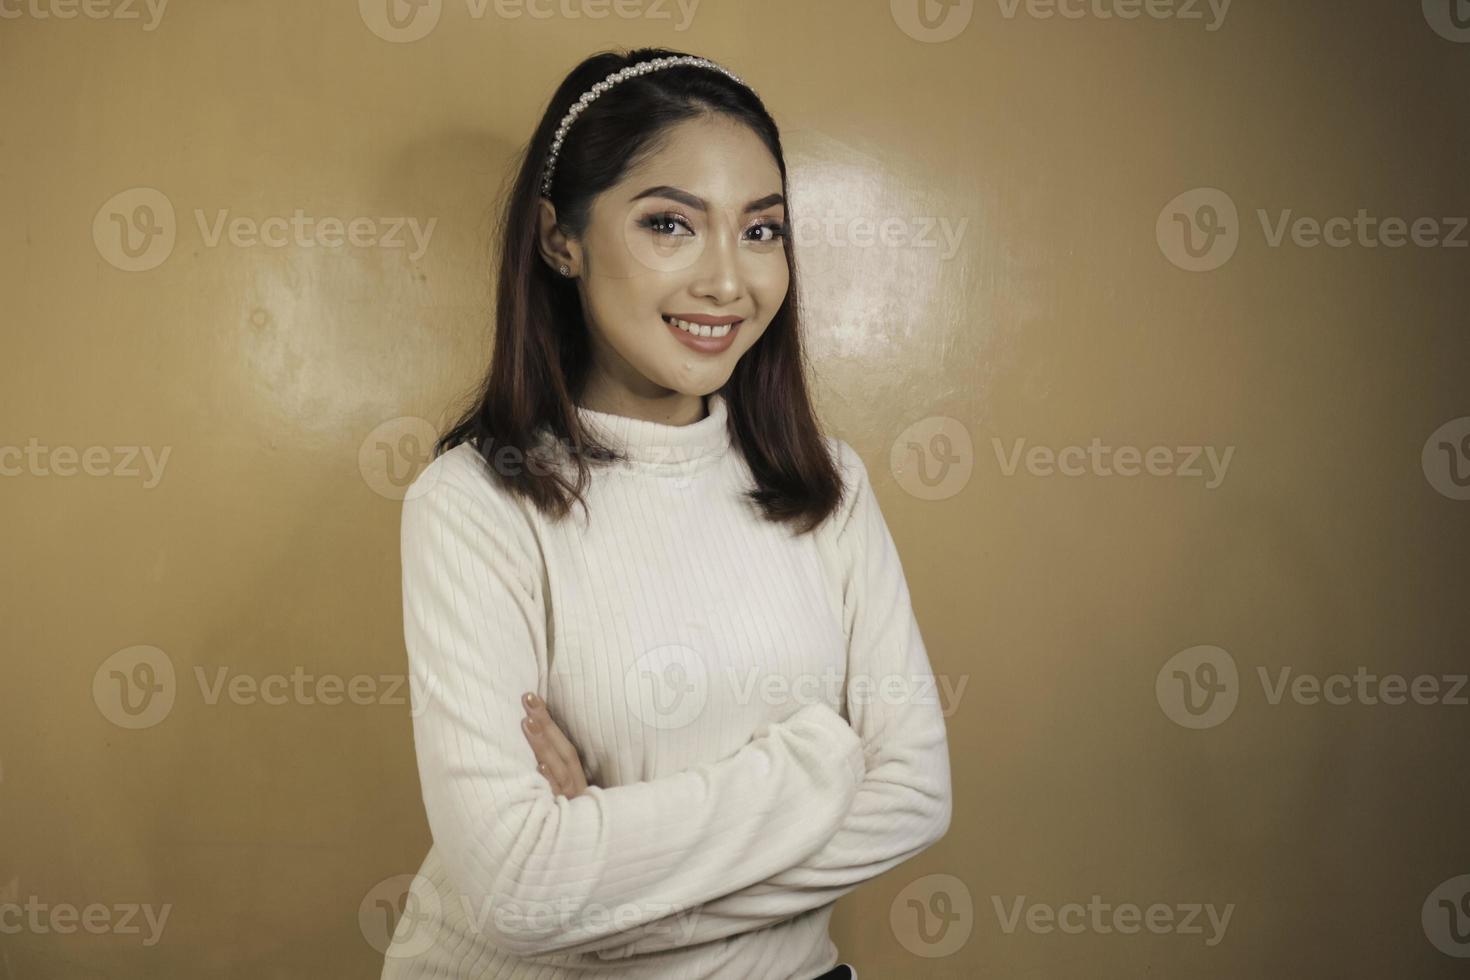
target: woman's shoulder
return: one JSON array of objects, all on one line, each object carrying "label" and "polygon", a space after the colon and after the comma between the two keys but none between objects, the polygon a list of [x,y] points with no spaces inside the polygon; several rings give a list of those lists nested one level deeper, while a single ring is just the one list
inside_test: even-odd
[{"label": "woman's shoulder", "polygon": [[838,467],[843,486],[842,498],[830,524],[839,529],[845,528],[852,513],[869,485],[869,476],[866,465],[856,450],[845,440],[835,436],[825,436],[832,458]]},{"label": "woman's shoulder", "polygon": [[866,473],[865,465],[855,449],[845,440],[837,436],[825,435],[825,439],[832,457],[839,465],[843,472],[844,479],[860,476],[865,477]]},{"label": "woman's shoulder", "polygon": [[546,567],[538,533],[522,505],[492,477],[487,464],[472,444],[464,443],[446,450],[427,463],[410,484],[403,500],[400,521],[400,553],[405,573],[404,586],[406,593],[479,577],[493,577],[515,584],[519,595],[536,604],[545,593]]},{"label": "woman's shoulder", "polygon": [[490,469],[491,465],[470,442],[462,442],[440,453],[425,466],[410,484],[404,498],[405,505],[415,501],[443,498],[467,499],[498,518],[526,522],[528,517],[519,499],[496,478]]}]

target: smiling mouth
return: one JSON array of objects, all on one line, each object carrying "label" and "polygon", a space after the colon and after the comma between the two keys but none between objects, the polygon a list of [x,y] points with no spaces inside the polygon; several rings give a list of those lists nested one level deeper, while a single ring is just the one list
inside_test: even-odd
[{"label": "smiling mouth", "polygon": [[733,323],[715,326],[696,324],[666,315],[662,315],[665,322],[695,337],[709,339],[719,339],[726,336],[740,325],[744,320],[738,320]]}]

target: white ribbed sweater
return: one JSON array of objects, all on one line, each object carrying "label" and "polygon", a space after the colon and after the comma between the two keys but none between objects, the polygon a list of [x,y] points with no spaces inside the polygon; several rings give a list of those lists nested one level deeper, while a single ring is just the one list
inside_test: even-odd
[{"label": "white ribbed sweater", "polygon": [[[835,900],[916,854],[946,833],[951,813],[950,769],[943,715],[897,553],[860,458],[844,440],[828,438],[849,489],[838,511],[808,536],[768,522],[740,495],[754,480],[728,435],[726,400],[714,393],[702,420],[678,427],[578,408],[582,419],[633,459],[593,471],[588,507],[555,524],[493,483],[471,445],[463,444],[430,462],[407,492],[401,524],[403,606],[418,767],[432,841],[385,960],[383,979],[604,977],[808,980],[839,961],[827,927]],[[591,786],[573,800],[554,796],[520,727],[523,691],[537,691],[580,754]]]}]

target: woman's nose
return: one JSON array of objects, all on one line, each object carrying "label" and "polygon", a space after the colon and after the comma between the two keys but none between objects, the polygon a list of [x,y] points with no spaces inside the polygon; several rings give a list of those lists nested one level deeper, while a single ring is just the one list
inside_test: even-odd
[{"label": "woman's nose", "polygon": [[711,235],[698,263],[699,277],[695,283],[696,292],[722,304],[729,303],[739,298],[742,291],[740,263],[742,257],[735,236],[739,233],[732,229],[733,223],[727,215],[725,227]]}]

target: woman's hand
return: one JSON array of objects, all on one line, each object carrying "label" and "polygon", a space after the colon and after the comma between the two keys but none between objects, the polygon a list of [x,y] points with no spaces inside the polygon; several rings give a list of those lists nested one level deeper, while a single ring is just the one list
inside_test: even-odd
[{"label": "woman's hand", "polygon": [[544,702],[533,693],[526,693],[522,699],[526,712],[522,727],[539,763],[538,768],[557,794],[572,798],[584,793],[589,784],[575,747],[552,719]]}]

